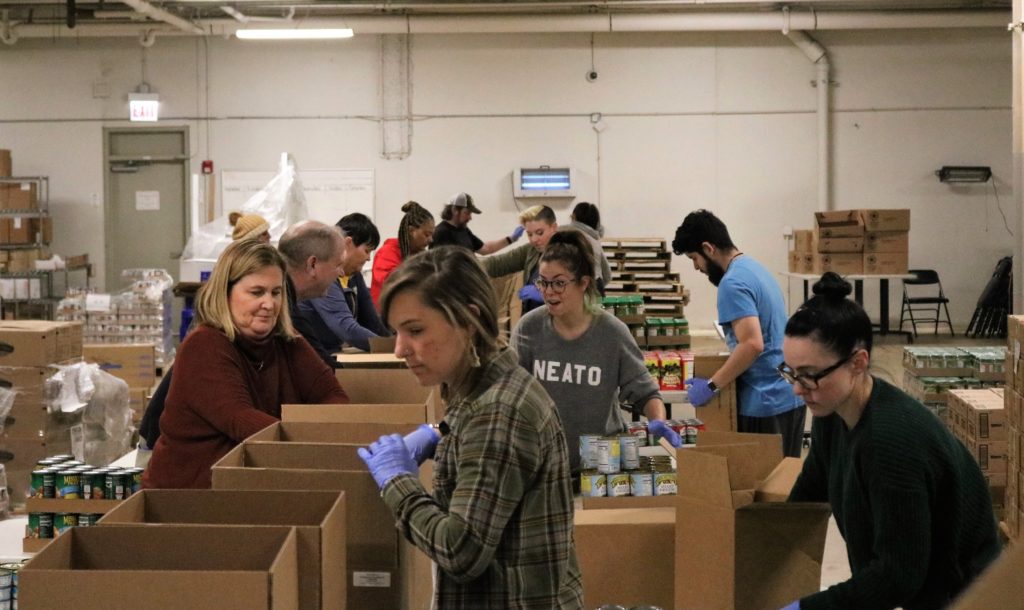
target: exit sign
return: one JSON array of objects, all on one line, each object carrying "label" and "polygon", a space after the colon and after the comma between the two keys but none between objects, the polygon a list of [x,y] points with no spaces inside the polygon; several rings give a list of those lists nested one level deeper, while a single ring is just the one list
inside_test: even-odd
[{"label": "exit sign", "polygon": [[158,94],[147,94],[131,93],[129,97],[130,122],[154,122],[158,121],[159,111],[159,98]]}]

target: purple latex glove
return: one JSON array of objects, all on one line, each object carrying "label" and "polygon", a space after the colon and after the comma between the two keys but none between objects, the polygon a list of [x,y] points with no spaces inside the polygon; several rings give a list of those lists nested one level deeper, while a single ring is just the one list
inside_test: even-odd
[{"label": "purple latex glove", "polygon": [[797,600],[782,608],[781,610],[800,610],[801,606],[800,607],[800,602],[801,601]]},{"label": "purple latex glove", "polygon": [[677,448],[681,446],[682,442],[678,433],[666,424],[665,420],[653,420],[648,423],[648,429],[650,433],[654,435],[656,439],[661,438],[665,438],[672,446]]},{"label": "purple latex glove", "polygon": [[709,387],[709,380],[704,378],[695,378],[686,379],[687,395],[689,402],[695,407],[705,406],[717,393]]},{"label": "purple latex glove", "polygon": [[518,293],[520,300],[525,301],[533,301],[539,303],[543,303],[544,299],[539,289],[533,284],[528,284],[521,288]]},{"label": "purple latex glove", "polygon": [[359,448],[357,452],[359,456],[367,465],[379,488],[383,489],[390,480],[397,476],[405,474],[416,474],[419,469],[399,433],[385,436],[381,436],[379,440],[373,443],[367,448]]},{"label": "purple latex glove", "polygon": [[508,240],[510,244],[515,242],[521,237],[525,230],[525,227],[522,225],[518,225],[508,237]]},{"label": "purple latex glove", "polygon": [[406,435],[403,440],[416,464],[420,465],[425,461],[434,457],[436,447],[441,437],[439,431],[429,424],[421,424],[416,430]]}]

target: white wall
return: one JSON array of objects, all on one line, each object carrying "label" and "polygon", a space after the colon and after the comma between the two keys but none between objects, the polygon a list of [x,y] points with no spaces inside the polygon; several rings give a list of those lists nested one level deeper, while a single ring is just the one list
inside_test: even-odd
[{"label": "white wall", "polygon": [[[816,134],[814,68],[789,41],[777,33],[596,34],[594,57],[599,80],[589,84],[590,35],[420,35],[412,38],[412,154],[407,159],[386,161],[380,155],[379,39],[371,35],[330,43],[256,43],[213,39],[161,38],[146,52],[146,79],[160,95],[166,123],[190,125],[195,172],[201,159],[213,158],[218,169],[273,169],[281,151],[290,151],[304,168],[372,167],[377,175],[377,221],[385,236],[395,233],[402,203],[414,198],[437,212],[450,194],[465,189],[485,211],[472,222],[475,232],[487,239],[508,233],[516,222],[509,172],[516,166],[569,163],[579,170],[578,198],[599,203],[609,235],[670,237],[688,210],[710,208],[726,220],[740,249],[776,270],[786,266],[782,226],[810,227],[816,205]],[[990,185],[954,188],[939,183],[933,172],[944,163],[992,165],[1003,209],[1012,228],[1015,217],[1010,190],[1011,46],[1003,31],[819,32],[814,35],[829,51],[834,70],[834,196],[837,207],[911,207],[911,265],[938,268],[952,297],[954,320],[964,326],[997,258],[1013,251]],[[82,40],[77,42],[26,40],[0,48],[0,73],[11,86],[0,87],[0,147],[14,149],[15,173],[50,175],[56,251],[102,257],[102,127],[125,125],[126,96],[140,81],[143,52],[135,40]],[[706,327],[715,316],[713,288],[683,258],[673,263],[693,293],[688,315],[695,327]],[[111,98],[92,99],[92,85],[99,79],[110,84]],[[602,113],[607,128],[599,136],[591,127],[590,113]],[[867,288],[869,311],[878,309],[875,288]],[[564,203],[555,209],[566,220],[569,209]]]}]

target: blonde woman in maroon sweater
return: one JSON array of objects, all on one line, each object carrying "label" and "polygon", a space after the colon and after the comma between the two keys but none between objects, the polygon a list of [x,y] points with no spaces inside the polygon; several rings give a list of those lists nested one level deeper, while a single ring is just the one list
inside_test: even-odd
[{"label": "blonde woman in maroon sweater", "polygon": [[174,363],[174,372],[160,423],[161,434],[143,478],[144,488],[210,488],[211,466],[244,439],[280,419],[281,404],[348,403],[348,399],[331,370],[302,337],[292,329],[285,290],[285,263],[276,249],[253,238],[231,243],[220,257],[207,283],[200,289],[195,310],[195,328],[181,345]]}]

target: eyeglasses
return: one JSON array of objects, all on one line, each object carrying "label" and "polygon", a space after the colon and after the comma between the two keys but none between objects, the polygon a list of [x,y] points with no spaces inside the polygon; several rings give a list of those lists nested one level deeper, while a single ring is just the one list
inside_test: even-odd
[{"label": "eyeglasses", "polygon": [[851,360],[858,351],[855,351],[835,364],[824,369],[816,373],[798,374],[795,370],[784,362],[777,367],[777,370],[784,380],[791,384],[799,383],[804,389],[813,391],[818,389],[820,380],[824,378]]},{"label": "eyeglasses", "polygon": [[547,280],[539,278],[533,282],[538,290],[542,292],[549,289],[555,294],[559,294],[563,293],[568,285],[577,281],[575,278],[568,280]]}]

